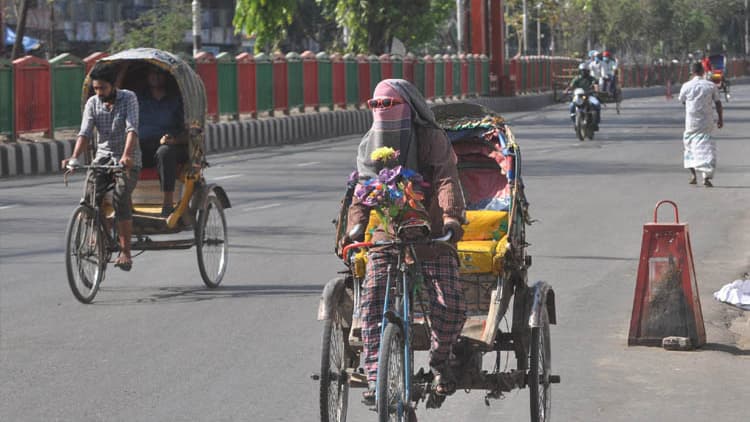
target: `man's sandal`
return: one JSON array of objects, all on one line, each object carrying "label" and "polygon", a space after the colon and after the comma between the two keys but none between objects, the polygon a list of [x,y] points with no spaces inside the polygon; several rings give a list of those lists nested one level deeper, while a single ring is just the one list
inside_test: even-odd
[{"label": "man's sandal", "polygon": [[[124,271],[130,271],[132,267],[132,258],[130,258],[124,257],[121,253],[117,258],[114,265],[115,267],[119,268]],[[121,260],[121,258],[123,258],[126,260]]]}]

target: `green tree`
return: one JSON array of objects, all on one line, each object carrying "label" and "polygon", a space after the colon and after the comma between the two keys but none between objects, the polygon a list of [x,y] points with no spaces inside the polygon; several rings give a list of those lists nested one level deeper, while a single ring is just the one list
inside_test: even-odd
[{"label": "green tree", "polygon": [[185,33],[191,28],[191,20],[190,15],[184,13],[185,2],[181,0],[160,0],[159,4],[153,8],[143,13],[135,19],[123,22],[123,26],[126,30],[122,38],[114,40],[111,44],[109,50],[113,52],[131,48],[144,47],[150,47],[172,52],[179,51],[184,44]]},{"label": "green tree", "polygon": [[286,39],[286,31],[298,9],[299,0],[237,0],[233,22],[236,31],[244,31],[249,34],[256,36],[256,52],[269,45],[275,48],[281,40]]},{"label": "green tree", "polygon": [[[380,54],[387,51],[394,36],[400,38],[411,48],[418,48],[434,39],[438,31],[452,11],[451,4],[455,4],[454,0],[413,0],[406,2],[399,0],[316,0],[324,16],[334,15],[336,24],[342,29],[339,39],[330,42],[334,45],[342,45],[341,38],[345,38],[345,47],[348,51]],[[287,38],[287,33],[301,7],[305,6],[306,0],[238,0],[233,21],[235,28],[257,36],[257,51],[268,46],[277,47],[281,41]],[[304,19],[310,16],[299,16]]]}]

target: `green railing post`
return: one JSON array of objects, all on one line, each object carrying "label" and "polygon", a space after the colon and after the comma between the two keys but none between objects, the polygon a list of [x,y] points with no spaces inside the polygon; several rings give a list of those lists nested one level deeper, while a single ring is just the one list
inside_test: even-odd
[{"label": "green railing post", "polygon": [[369,63],[370,75],[370,91],[374,90],[378,83],[383,79],[382,74],[382,70],[380,61],[377,55],[369,55],[367,58]]},{"label": "green railing post", "polygon": [[218,94],[219,106],[219,115],[230,115],[235,119],[239,117],[238,112],[238,94],[237,71],[236,59],[227,52],[223,52],[216,56],[217,64]]},{"label": "green railing post", "polygon": [[441,54],[436,54],[433,56],[434,66],[434,85],[435,90],[434,94],[435,98],[440,98],[444,97],[445,93],[445,62]]},{"label": "green railing post", "polygon": [[419,91],[425,96],[425,63],[423,57],[417,57],[415,65],[415,73],[414,77],[416,82],[415,84]]},{"label": "green railing post", "polygon": [[403,58],[399,55],[394,54],[390,57],[392,64],[392,77],[398,79],[404,79],[403,68]]},{"label": "green railing post", "polygon": [[273,75],[273,66],[270,57],[264,53],[260,53],[254,56],[256,64],[256,100],[258,113],[265,112],[272,112],[274,108]]},{"label": "green railing post", "polygon": [[359,84],[356,57],[352,53],[348,53],[343,56],[343,58],[345,69],[346,93],[346,106],[353,105],[355,106],[359,104]]},{"label": "green railing post", "polygon": [[[14,115],[13,98],[14,100],[13,87],[13,68],[11,62],[8,60],[0,59],[0,133],[6,133],[13,134]],[[76,108],[80,110],[80,104]],[[80,83],[79,85],[79,96],[80,94]]]},{"label": "green railing post", "polygon": [[304,112],[304,101],[303,78],[303,68],[301,56],[295,52],[291,52],[286,54],[287,68],[287,84],[288,106],[290,110],[296,108],[303,112]]},{"label": "green railing post", "polygon": [[330,57],[324,52],[320,52],[316,55],[316,59],[318,66],[318,85],[319,105],[327,107],[333,111],[333,89],[332,66]]},{"label": "green railing post", "polygon": [[469,95],[474,96],[478,94],[476,89],[477,85],[476,76],[476,68],[477,62],[475,53],[467,55],[468,67],[468,82],[469,80],[468,93]]},{"label": "green railing post", "polygon": [[453,91],[452,93],[455,98],[462,98],[461,73],[461,61],[458,55],[454,54],[451,55],[452,77],[452,85]]},{"label": "green railing post", "polygon": [[51,80],[52,125],[51,132],[54,138],[54,130],[60,128],[70,128],[80,125],[81,119],[81,111],[80,102],[81,88],[85,75],[85,63],[79,58],[68,53],[63,53],[50,60]]},{"label": "green railing post", "polygon": [[480,95],[484,96],[488,96],[490,93],[490,77],[489,79],[490,68],[489,57],[483,54],[480,57],[481,70],[482,78],[482,86]]}]

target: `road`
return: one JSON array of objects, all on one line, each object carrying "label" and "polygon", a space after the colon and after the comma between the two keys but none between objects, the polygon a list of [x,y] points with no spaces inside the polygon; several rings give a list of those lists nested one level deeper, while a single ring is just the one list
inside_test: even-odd
[{"label": "road", "polygon": [[[227,211],[230,230],[231,256],[225,281],[218,290],[206,290],[200,281],[194,251],[150,252],[136,258],[130,274],[111,268],[93,305],[80,305],[68,290],[63,263],[64,229],[80,194],[81,176],[67,189],[58,175],[0,181],[0,421],[314,421],[318,419],[317,386],[308,376],[318,370],[322,324],[315,319],[319,295],[325,282],[343,268],[332,253],[334,216],[348,175],[353,167],[357,138],[348,137],[301,145],[259,149],[209,157],[208,178],[225,186],[234,207]],[[557,294],[558,325],[552,327],[553,370],[563,378],[553,389],[553,418],[558,421],[747,421],[744,398],[750,397],[748,346],[737,347],[742,340],[732,332],[748,318],[714,301],[710,294],[749,269],[750,221],[750,140],[750,87],[736,86],[734,101],[726,106],[725,128],[716,134],[720,150],[714,189],[690,186],[681,161],[682,105],[661,97],[627,100],[619,117],[610,107],[595,141],[577,142],[562,104],[538,112],[508,115],[524,153],[524,176],[534,224],[527,233],[534,262],[529,278],[551,282]],[[697,352],[668,352],[658,348],[626,347],[643,223],[651,219],[654,204],[661,199],[674,199],[680,206],[680,219],[689,222],[709,345]],[[419,411],[420,421],[528,421],[528,392],[521,389],[485,407],[482,392],[456,393],[439,411]],[[359,405],[359,390],[351,392],[350,421],[375,420],[376,415]]]}]

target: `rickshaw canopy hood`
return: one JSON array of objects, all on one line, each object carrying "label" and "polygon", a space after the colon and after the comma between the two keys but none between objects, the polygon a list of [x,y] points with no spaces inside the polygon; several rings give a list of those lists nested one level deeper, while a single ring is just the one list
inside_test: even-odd
[{"label": "rickshaw canopy hood", "polygon": [[[152,48],[138,48],[123,51],[101,59],[101,63],[110,63],[118,65],[130,62],[145,62],[156,66],[172,75],[176,82],[182,98],[184,113],[184,120],[187,127],[204,128],[206,119],[207,109],[205,89],[202,81],[195,71],[185,62],[176,55],[168,52]],[[87,74],[83,86],[82,104],[83,106],[89,97],[90,78]]]}]

